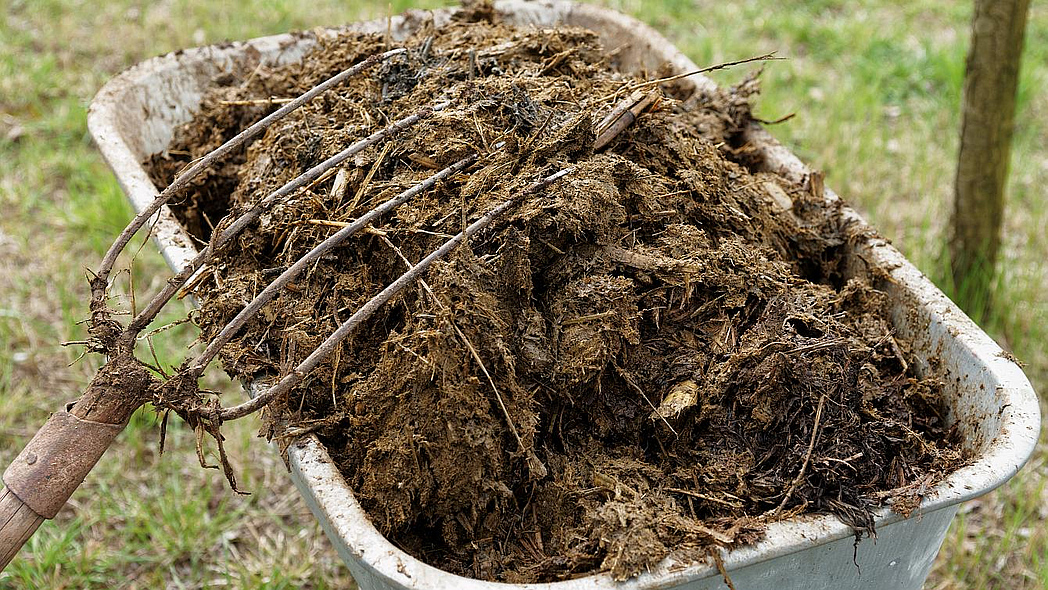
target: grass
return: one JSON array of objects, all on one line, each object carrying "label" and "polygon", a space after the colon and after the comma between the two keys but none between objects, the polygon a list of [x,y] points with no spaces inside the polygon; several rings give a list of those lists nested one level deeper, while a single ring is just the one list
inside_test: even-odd
[{"label": "grass", "polygon": [[[0,463],[10,459],[53,409],[76,397],[97,366],[94,358],[69,366],[77,354],[58,343],[79,338],[87,299],[85,273],[131,215],[122,193],[86,135],[86,108],[94,92],[113,74],[149,56],[188,46],[385,15],[386,2],[255,0],[233,3],[186,0],[140,1],[0,0],[0,249]],[[791,59],[768,65],[757,113],[768,121],[796,111],[797,117],[772,131],[809,163],[828,172],[827,183],[858,208],[916,264],[949,292],[953,289],[943,253],[953,174],[971,2],[828,1],[603,0],[606,5],[649,21],[701,65],[774,51]],[[211,587],[288,588],[343,588],[352,580],[291,486],[276,455],[254,438],[254,423],[230,424],[230,450],[252,497],[231,496],[219,474],[196,467],[191,433],[173,425],[167,455],[157,456],[155,417],[141,411],[59,517],[44,526],[0,579],[1,588]],[[998,341],[1028,363],[1027,372],[1038,391],[1048,384],[1046,273],[1048,238],[1043,187],[1048,185],[1048,6],[1033,2],[1022,75],[1003,252],[990,309],[977,318]],[[1028,468],[1002,489],[965,506],[946,539],[928,588],[1048,588],[1048,532],[1041,524],[1048,516],[1048,454],[1043,443]],[[155,249],[147,245],[134,262],[136,290],[154,290],[166,270]],[[159,346],[164,364],[176,363],[192,335],[182,328]],[[396,0],[392,10],[437,4]],[[720,83],[733,83],[741,72],[717,73]],[[214,387],[232,388],[214,377]]]}]

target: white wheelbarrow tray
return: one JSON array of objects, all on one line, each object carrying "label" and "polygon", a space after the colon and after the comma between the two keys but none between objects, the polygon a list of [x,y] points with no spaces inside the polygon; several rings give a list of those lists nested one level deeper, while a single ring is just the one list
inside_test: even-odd
[{"label": "white wheelbarrow tray", "polygon": [[[1039,408],[1036,396],[1020,368],[1004,356],[1001,349],[892,246],[878,237],[854,246],[848,261],[878,265],[894,278],[884,285],[895,303],[893,320],[898,333],[915,342],[918,371],[928,371],[930,360],[945,380],[951,419],[960,424],[975,460],[927,493],[918,511],[908,520],[885,509],[876,513],[877,537],[855,543],[852,529],[830,516],[802,517],[771,525],[763,542],[723,554],[725,566],[738,590],[802,588],[918,589],[922,586],[959,504],[996,488],[1015,474],[1033,451],[1039,431]],[[291,63],[299,60],[315,43],[314,35],[279,35],[242,42],[186,50],[146,61],[109,81],[92,102],[88,121],[91,134],[137,210],[144,208],[158,193],[141,164],[148,155],[167,149],[177,126],[191,119],[212,79],[239,62]],[[621,584],[602,574],[556,583],[513,586],[469,579],[438,570],[401,551],[374,528],[318,439],[308,435],[290,448],[288,455],[292,478],[361,588],[545,588],[561,590],[616,588],[627,590],[680,588],[709,589],[726,587],[718,571],[709,564],[681,564],[669,559],[653,570]],[[645,67],[650,71],[668,61],[680,73],[698,68],[653,29],[631,18],[603,8],[554,0],[506,0],[496,3],[498,13],[512,23],[542,27],[564,24],[584,26],[598,32],[607,48],[623,47],[618,56],[623,68]],[[747,133],[746,140],[760,151],[766,168],[799,180],[810,170],[756,124]],[[162,253],[176,270],[196,254],[194,245],[165,206],[155,230]],[[424,21],[447,22],[451,10],[413,11],[392,19],[392,36],[401,40]],[[386,19],[348,25],[344,29],[386,33]],[[698,88],[714,86],[708,78],[696,76],[686,79]],[[865,224],[854,211],[845,207],[842,214]],[[827,199],[839,198],[827,189]]]}]

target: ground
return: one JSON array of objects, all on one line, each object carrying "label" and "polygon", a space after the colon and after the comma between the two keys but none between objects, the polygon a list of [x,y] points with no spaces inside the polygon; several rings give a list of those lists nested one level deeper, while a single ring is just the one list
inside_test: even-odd
[{"label": "ground", "polygon": [[[96,358],[74,362],[79,351],[60,342],[81,339],[87,299],[85,274],[131,215],[118,186],[95,150],[86,131],[86,108],[92,95],[111,75],[147,57],[182,47],[376,17],[420,4],[323,0],[304,5],[282,0],[219,3],[196,0],[87,2],[3,0],[0,28],[0,463],[7,463],[52,410],[78,395],[96,366]],[[956,148],[971,2],[814,1],[725,3],[712,0],[606,0],[607,5],[650,22],[701,65],[774,51],[790,60],[768,65],[757,114],[770,121],[796,111],[796,117],[771,129],[805,161],[828,172],[827,184],[855,205],[936,283],[951,292],[943,249]],[[289,482],[275,452],[253,437],[256,424],[232,425],[229,447],[251,497],[232,496],[219,472],[200,470],[195,460],[191,433],[175,425],[164,457],[158,455],[154,414],[141,411],[57,520],[46,524],[0,578],[1,588],[53,588],[164,587],[326,588],[347,586],[351,578]],[[1005,347],[1021,359],[1036,390],[1048,383],[1048,358],[1043,351],[1048,302],[1040,290],[1048,281],[1042,261],[1048,256],[1048,217],[1042,205],[1048,172],[1048,68],[1048,6],[1032,4],[1021,84],[1003,254],[992,311],[977,320]],[[1038,522],[1048,517],[1048,454],[1043,443],[1026,470],[1002,489],[961,508],[928,583],[929,588],[1040,588],[1048,586],[1048,533]],[[163,280],[165,266],[150,244],[134,260],[135,291],[146,292]],[[185,349],[172,343],[157,351],[165,363],[175,363]],[[717,73],[721,83],[734,83],[741,72]],[[193,334],[182,330],[170,341],[188,343]],[[232,391],[234,387],[215,378],[210,385]]]}]

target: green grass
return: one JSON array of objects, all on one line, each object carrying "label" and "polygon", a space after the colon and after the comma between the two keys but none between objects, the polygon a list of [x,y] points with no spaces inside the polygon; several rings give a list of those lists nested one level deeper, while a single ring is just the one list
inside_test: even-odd
[{"label": "green grass", "polygon": [[[94,358],[69,366],[77,352],[59,343],[80,338],[87,294],[84,275],[130,216],[122,193],[92,145],[86,130],[86,108],[95,91],[113,74],[152,55],[183,47],[385,15],[387,2],[255,0],[233,3],[192,0],[142,1],[0,0],[0,253],[0,463],[10,459],[53,409],[76,397],[98,364]],[[809,164],[827,171],[829,183],[947,292],[953,292],[943,249],[953,176],[971,2],[830,1],[604,0],[606,5],[640,17],[662,31],[701,66],[775,50],[790,60],[768,64],[756,113],[769,121],[795,111],[798,117],[771,130]],[[197,467],[191,433],[174,424],[165,457],[157,456],[155,418],[141,411],[56,521],[46,523],[0,579],[1,588],[211,587],[290,588],[345,587],[351,578],[290,485],[276,455],[253,436],[256,423],[229,424],[230,450],[251,497],[232,496],[218,473]],[[1027,372],[1038,391],[1048,384],[1046,273],[1048,238],[1044,192],[1048,179],[1048,6],[1033,2],[1022,75],[1003,250],[990,311],[977,318],[998,341],[1028,363]],[[1041,524],[1048,516],[1048,455],[1043,444],[1028,468],[1004,488],[965,506],[948,536],[928,588],[1048,588],[1048,533]],[[147,244],[134,263],[136,292],[155,290],[166,269],[152,246]],[[166,365],[177,363],[193,334],[181,327],[159,342],[159,354]],[[440,3],[396,0],[393,11]],[[717,72],[719,83],[732,84],[742,71]],[[232,390],[216,377],[211,385]],[[126,295],[126,273],[119,284]]]}]

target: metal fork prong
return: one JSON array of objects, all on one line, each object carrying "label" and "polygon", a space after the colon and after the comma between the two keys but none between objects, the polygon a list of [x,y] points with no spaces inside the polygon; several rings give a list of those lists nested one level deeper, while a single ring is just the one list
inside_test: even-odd
[{"label": "metal fork prong", "polygon": [[351,77],[389,58],[406,52],[406,49],[400,48],[373,55],[326,80],[252,125],[214,150],[205,155],[189,168],[177,176],[147,207],[137,214],[118,236],[103,258],[92,282],[92,298],[99,301],[104,299],[108,278],[119,255],[136,232],[169,201],[187,188],[190,182],[218,159],[256,135],[318,95]]},{"label": "metal fork prong", "polygon": [[379,217],[435,185],[439,181],[466,168],[478,159],[478,154],[473,154],[454,163],[365,213],[350,224],[327,238],[299,259],[267,286],[225,326],[206,348],[190,365],[190,378],[199,377],[218,353],[247,322],[260,311],[263,306],[272,300],[294,279],[322,256],[344,242]]},{"label": "metal fork prong", "polygon": [[573,171],[573,168],[565,168],[533,184],[517,195],[494,208],[420,261],[361,307],[291,372],[265,391],[248,401],[233,407],[218,409],[215,415],[222,422],[244,417],[260,409],[288,392],[319,364],[331,354],[337,346],[383,305],[425,273],[433,263],[442,258],[462,242],[486,227],[515,206],[526,196],[542,190],[557,180]]},{"label": "metal fork prong", "polygon": [[173,277],[163,287],[128,325],[121,336],[121,341],[126,344],[131,343],[141,331],[145,329],[177,292],[188,280],[211,256],[214,249],[221,248],[254,221],[258,220],[264,210],[278,199],[288,195],[315,179],[328,170],[340,164],[350,157],[390,135],[407,128],[436,112],[446,108],[447,103],[441,103],[415,114],[399,120],[387,127],[359,141],[292,180],[263,199],[212,238],[211,243],[206,246]]}]

